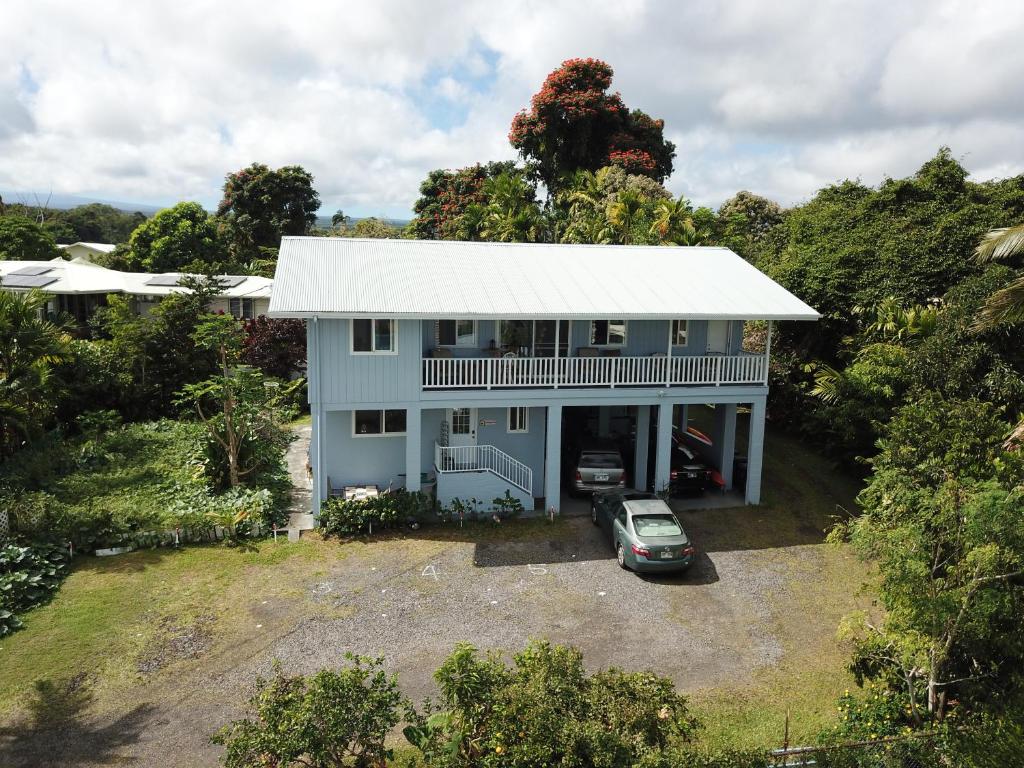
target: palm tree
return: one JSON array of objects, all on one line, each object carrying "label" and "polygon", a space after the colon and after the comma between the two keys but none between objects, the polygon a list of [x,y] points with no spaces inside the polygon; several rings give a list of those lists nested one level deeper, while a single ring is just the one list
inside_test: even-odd
[{"label": "palm tree", "polygon": [[645,214],[646,201],[644,197],[634,191],[626,190],[617,194],[616,199],[608,204],[605,213],[605,217],[607,222],[606,231],[601,239],[604,242],[614,242],[625,245],[635,243],[635,230]]},{"label": "palm tree", "polygon": [[48,297],[36,289],[28,293],[0,291],[0,450],[9,449],[19,436],[28,438],[42,426],[44,416],[52,408],[53,392],[50,377],[52,367],[70,358],[70,336],[65,322],[53,322],[44,318]]},{"label": "palm tree", "polygon": [[706,233],[698,232],[695,228],[689,204],[685,198],[681,197],[677,200],[665,199],[657,201],[654,210],[654,219],[649,232],[657,238],[659,243],[663,245],[683,245],[687,246],[700,245],[706,237]]},{"label": "palm tree", "polygon": [[485,183],[484,188],[488,201],[480,230],[480,237],[485,240],[501,242],[535,242],[540,240],[543,232],[544,218],[534,199],[534,191],[521,174],[503,174],[488,179]]},{"label": "palm tree", "polygon": [[[989,296],[979,313],[975,326],[977,330],[986,330],[1024,322],[1024,275],[1020,275],[1013,282]],[[977,247],[975,253],[976,260],[982,263],[997,261],[1005,261],[1024,255],[1024,225],[997,229],[988,232]]]}]

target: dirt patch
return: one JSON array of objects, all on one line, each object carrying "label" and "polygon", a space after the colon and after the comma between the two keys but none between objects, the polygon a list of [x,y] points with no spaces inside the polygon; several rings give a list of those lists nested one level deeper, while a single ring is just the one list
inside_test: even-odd
[{"label": "dirt patch", "polygon": [[197,658],[207,651],[212,645],[214,617],[206,614],[185,623],[174,617],[166,617],[160,621],[158,634],[145,650],[140,654],[136,666],[137,671],[144,676],[153,675],[169,664],[177,661]]}]

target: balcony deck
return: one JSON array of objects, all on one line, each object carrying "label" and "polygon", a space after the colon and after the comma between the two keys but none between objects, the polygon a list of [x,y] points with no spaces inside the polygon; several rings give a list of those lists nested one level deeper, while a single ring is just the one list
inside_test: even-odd
[{"label": "balcony deck", "polygon": [[767,358],[765,354],[744,353],[737,355],[610,357],[559,357],[447,358],[425,358],[422,362],[422,388],[429,389],[568,388],[642,386],[650,387],[745,385],[767,384]]}]

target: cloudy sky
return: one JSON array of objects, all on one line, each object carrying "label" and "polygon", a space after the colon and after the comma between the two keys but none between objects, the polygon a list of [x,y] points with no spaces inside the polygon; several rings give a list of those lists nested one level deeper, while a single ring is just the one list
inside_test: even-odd
[{"label": "cloudy sky", "polygon": [[564,58],[592,56],[609,61],[626,104],[662,118],[678,152],[668,187],[700,204],[716,205],[739,189],[748,189],[788,204],[806,199],[824,184],[849,176],[871,183],[912,172],[941,145],[948,144],[978,180],[1024,172],[1024,55],[1021,51],[1024,3],[1016,2],[757,0],[726,2],[615,0],[608,2],[432,2],[401,0],[350,3],[304,0],[253,2],[84,2],[4,2],[0,39],[0,190],[52,192],[162,205],[189,198],[214,207],[225,172],[256,162],[303,165],[314,174],[326,214],[342,207],[349,214],[407,217],[427,170],[515,157],[506,139],[511,119]]}]

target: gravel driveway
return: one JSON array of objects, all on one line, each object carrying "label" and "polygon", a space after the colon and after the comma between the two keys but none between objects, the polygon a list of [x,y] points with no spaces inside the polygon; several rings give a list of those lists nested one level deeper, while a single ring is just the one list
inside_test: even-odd
[{"label": "gravel driveway", "polygon": [[[11,765],[106,765],[130,756],[142,765],[216,765],[220,750],[207,742],[210,732],[240,714],[255,677],[269,675],[275,659],[289,672],[308,672],[343,663],[345,652],[384,657],[407,694],[417,701],[433,692],[432,674],[458,641],[513,653],[534,637],[579,646],[590,669],[615,665],[630,670],[649,669],[671,677],[683,691],[742,682],[758,669],[776,665],[788,648],[780,634],[788,624],[807,621],[793,590],[811,589],[826,554],[819,531],[799,526],[776,530],[763,512],[749,509],[680,515],[702,554],[689,573],[668,577],[641,577],[618,568],[608,544],[587,517],[566,518],[550,528],[543,522],[465,535],[454,529],[428,529],[398,537],[353,544],[329,544],[345,556],[299,573],[294,595],[287,601],[267,601],[255,592],[248,610],[263,639],[196,659],[188,675],[138,692],[146,708],[96,720],[67,734],[47,734],[47,748],[58,748],[64,759],[49,757],[45,763],[18,760],[38,748],[27,743],[7,756]],[[773,535],[770,545],[757,542],[736,546],[742,532],[758,524]],[[113,750],[97,741],[130,730]],[[834,623],[815,631],[834,632]]]}]

